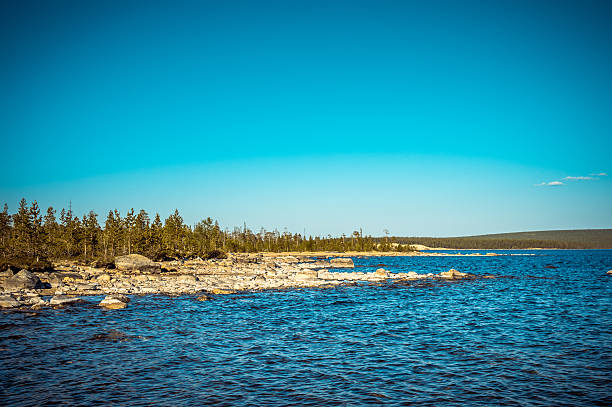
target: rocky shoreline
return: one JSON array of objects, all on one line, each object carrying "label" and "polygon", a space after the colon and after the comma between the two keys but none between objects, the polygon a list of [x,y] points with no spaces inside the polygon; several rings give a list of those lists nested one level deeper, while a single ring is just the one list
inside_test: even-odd
[{"label": "rocky shoreline", "polygon": [[39,309],[49,307],[57,308],[82,303],[82,296],[107,296],[97,305],[109,309],[125,308],[129,302],[129,295],[161,294],[166,295],[192,295],[202,301],[210,299],[217,295],[246,291],[310,288],[319,288],[358,283],[379,283],[387,281],[402,281],[428,279],[448,280],[474,278],[478,276],[451,270],[438,274],[396,273],[380,268],[374,272],[342,271],[329,271],[335,269],[351,269],[355,267],[352,258],[329,255],[317,257],[306,255],[267,254],[229,254],[227,259],[203,260],[199,258],[188,260],[162,262],[158,263],[139,255],[122,256],[115,258],[114,264],[103,267],[83,266],[68,262],[55,263],[53,272],[33,273],[25,269],[14,274],[10,269],[0,273],[0,308],[11,309]]}]

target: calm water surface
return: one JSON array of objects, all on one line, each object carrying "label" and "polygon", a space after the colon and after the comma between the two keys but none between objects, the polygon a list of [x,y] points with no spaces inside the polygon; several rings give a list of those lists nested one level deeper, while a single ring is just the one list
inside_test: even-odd
[{"label": "calm water surface", "polygon": [[605,274],[612,266],[612,251],[518,251],[501,253],[532,253],[536,256],[391,258],[354,258],[358,271],[373,271],[380,263],[392,271],[442,272],[452,267],[465,272],[503,276],[508,278],[442,282],[428,282],[238,294],[218,297],[208,302],[196,302],[193,297],[135,296],[126,310],[104,311],[94,306],[99,297],[91,298],[92,305],[33,313],[0,312],[0,405],[203,405],[361,405],[365,404],[468,405],[612,405],[612,277]]}]

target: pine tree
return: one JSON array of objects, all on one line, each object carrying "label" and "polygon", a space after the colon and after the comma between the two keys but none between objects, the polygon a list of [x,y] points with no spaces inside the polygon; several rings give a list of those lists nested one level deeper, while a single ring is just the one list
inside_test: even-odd
[{"label": "pine tree", "polygon": [[126,236],[124,243],[127,244],[127,253],[130,254],[132,253],[132,246],[134,238],[135,220],[134,210],[132,207],[131,210],[127,212],[126,216],[124,220],[125,238]]},{"label": "pine tree", "polygon": [[3,210],[0,214],[0,253],[4,256],[8,255],[9,249],[9,244],[11,229],[11,217],[8,212],[8,206],[5,202]]},{"label": "pine tree", "polygon": [[[97,219],[98,215],[91,211],[90,211],[87,216],[83,216],[84,237],[83,242],[85,259],[88,255],[88,253],[91,257],[95,257],[95,250],[98,244],[98,236],[100,229]],[[89,254],[87,249],[89,246]]]},{"label": "pine tree", "polygon": [[31,222],[31,255],[36,258],[37,263],[38,262],[43,249],[44,241],[44,236],[42,224],[42,219],[39,207],[37,201],[33,201],[29,209]]},{"label": "pine tree", "polygon": [[161,253],[163,249],[163,225],[161,221],[160,214],[156,213],[154,220],[151,225],[150,230],[149,246],[152,254],[155,256]]},{"label": "pine tree", "polygon": [[25,198],[22,198],[19,204],[18,211],[17,213],[13,215],[13,236],[12,240],[13,250],[17,255],[28,255],[31,247],[32,223],[30,211]]},{"label": "pine tree", "polygon": [[149,233],[150,223],[150,219],[148,213],[143,209],[141,209],[135,219],[134,238],[134,247],[136,252],[140,254],[145,254],[148,250]]},{"label": "pine tree", "polygon": [[49,207],[46,214],[44,218],[43,226],[44,244],[43,242],[45,256],[50,258],[58,256],[58,247],[57,247],[59,239],[59,228],[56,219],[55,214],[55,210],[51,207]]},{"label": "pine tree", "polygon": [[184,228],[183,219],[180,215],[178,209],[175,209],[175,212],[166,219],[164,226],[163,234],[165,246],[172,250],[174,254],[178,254],[179,250],[183,245],[183,240]]}]

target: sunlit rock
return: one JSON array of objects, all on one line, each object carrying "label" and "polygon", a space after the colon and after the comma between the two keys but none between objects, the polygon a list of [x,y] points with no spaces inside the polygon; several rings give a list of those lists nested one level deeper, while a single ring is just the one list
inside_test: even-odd
[{"label": "sunlit rock", "polygon": [[161,272],[161,266],[148,258],[144,256],[137,254],[132,254],[128,255],[115,257],[115,267],[119,270],[130,271],[153,272],[157,273]]}]

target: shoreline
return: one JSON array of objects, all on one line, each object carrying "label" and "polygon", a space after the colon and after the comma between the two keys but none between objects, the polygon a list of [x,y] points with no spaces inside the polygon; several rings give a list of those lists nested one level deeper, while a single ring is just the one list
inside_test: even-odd
[{"label": "shoreline", "polygon": [[176,260],[156,263],[140,255],[119,256],[115,260],[116,268],[100,268],[78,265],[73,262],[66,261],[55,263],[53,272],[32,273],[24,269],[15,274],[4,272],[0,274],[0,308],[11,309],[28,309],[57,308],[81,302],[80,296],[106,296],[99,306],[112,309],[125,308],[129,302],[129,295],[199,295],[198,300],[210,300],[216,295],[268,290],[312,288],[328,288],[345,285],[363,284],[379,284],[387,282],[405,282],[421,280],[448,280],[490,278],[495,276],[478,276],[457,271],[453,269],[436,273],[419,274],[414,272],[393,273],[383,268],[368,272],[352,271],[356,268],[348,252],[341,257],[332,252],[316,252],[316,255],[264,254],[231,254],[225,259],[204,260],[198,259],[180,261]]}]

